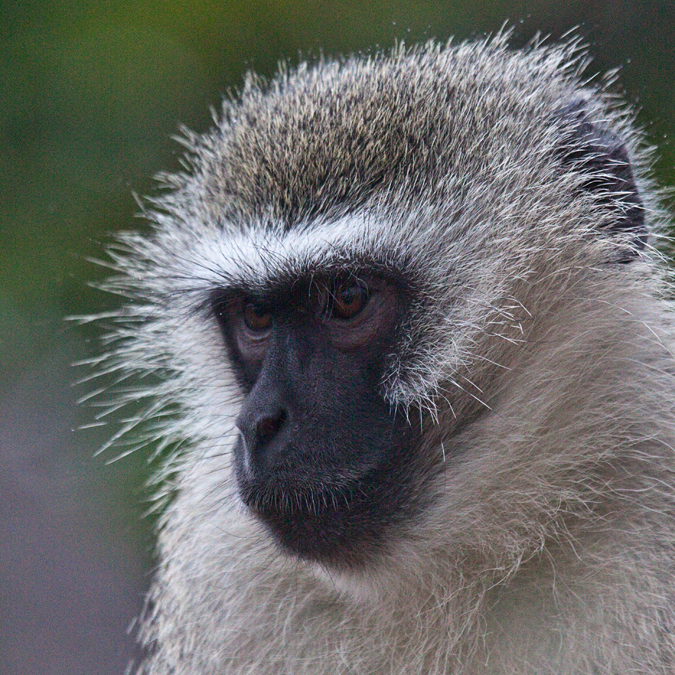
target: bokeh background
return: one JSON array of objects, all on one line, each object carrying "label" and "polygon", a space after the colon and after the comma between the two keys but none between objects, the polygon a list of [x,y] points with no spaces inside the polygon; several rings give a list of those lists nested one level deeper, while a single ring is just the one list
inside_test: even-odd
[{"label": "bokeh background", "polygon": [[104,427],[77,428],[92,421],[94,411],[75,405],[93,386],[74,384],[80,374],[70,364],[97,354],[96,330],[63,321],[64,316],[107,311],[119,302],[87,284],[106,276],[90,259],[101,257],[104,244],[120,228],[143,227],[133,195],[153,192],[152,175],[164,168],[177,168],[182,150],[171,138],[181,123],[201,131],[210,127],[210,108],[239,87],[248,68],[271,77],[279,61],[388,48],[398,41],[476,37],[497,31],[506,22],[514,29],[513,45],[522,45],[539,32],[556,40],[571,30],[586,40],[593,60],[589,73],[620,68],[620,89],[635,106],[650,143],[660,146],[655,170],[662,184],[675,185],[675,2],[671,0],[424,0],[418,2],[349,0],[135,0],[0,0],[0,675],[120,675],[134,654],[132,619],[139,611],[152,568],[152,518],[141,517],[147,506],[148,453],[141,451],[110,464],[114,451],[93,456],[111,432]]}]

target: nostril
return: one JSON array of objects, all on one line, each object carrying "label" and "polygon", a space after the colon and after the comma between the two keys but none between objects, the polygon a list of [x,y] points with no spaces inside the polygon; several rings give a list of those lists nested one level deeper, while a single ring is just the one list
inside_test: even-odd
[{"label": "nostril", "polygon": [[280,409],[273,415],[268,415],[262,418],[257,422],[256,429],[257,443],[261,445],[271,440],[279,430],[285,419],[286,415],[284,410]]}]

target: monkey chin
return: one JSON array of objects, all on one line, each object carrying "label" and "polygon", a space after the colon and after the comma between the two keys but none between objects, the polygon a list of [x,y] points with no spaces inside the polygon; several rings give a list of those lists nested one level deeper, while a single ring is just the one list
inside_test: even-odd
[{"label": "monkey chin", "polygon": [[240,484],[240,492],[242,499],[253,515],[263,523],[281,549],[287,554],[299,559],[331,568],[345,570],[363,567],[375,557],[384,537],[384,527],[375,521],[364,501],[351,498],[342,490],[323,489],[309,492],[278,487],[271,489],[262,489],[258,486]]},{"label": "monkey chin", "polygon": [[253,515],[263,523],[279,547],[288,555],[338,571],[353,571],[367,567],[381,555],[389,526],[397,521],[405,506],[400,499],[387,498],[377,486],[378,477],[375,472],[340,486],[299,485],[296,481],[278,479],[272,486],[254,478],[238,476],[240,497]]}]

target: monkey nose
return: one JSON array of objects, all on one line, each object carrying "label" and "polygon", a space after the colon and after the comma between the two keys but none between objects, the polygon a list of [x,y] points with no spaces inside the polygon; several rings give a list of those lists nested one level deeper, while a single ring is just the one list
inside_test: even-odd
[{"label": "monkey nose", "polygon": [[272,439],[277,433],[281,427],[285,419],[286,415],[284,410],[279,409],[272,415],[263,416],[256,421],[256,441],[258,445],[263,445]]},{"label": "monkey nose", "polygon": [[236,423],[244,442],[247,461],[256,460],[260,461],[261,457],[279,432],[287,417],[286,411],[280,407],[272,412],[267,411],[252,415],[243,413],[237,418]]}]

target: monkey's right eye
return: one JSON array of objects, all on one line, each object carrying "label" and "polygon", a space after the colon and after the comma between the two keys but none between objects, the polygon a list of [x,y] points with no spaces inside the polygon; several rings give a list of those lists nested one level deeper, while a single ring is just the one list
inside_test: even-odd
[{"label": "monkey's right eye", "polygon": [[246,303],[243,309],[243,319],[247,328],[255,332],[261,332],[269,330],[272,324],[272,315],[253,303]]},{"label": "monkey's right eye", "polygon": [[274,326],[274,322],[269,304],[265,304],[240,295],[217,293],[211,298],[212,310],[220,326],[227,343],[234,349],[233,358],[245,364],[259,364],[264,359],[271,332]]},{"label": "monkey's right eye", "polygon": [[261,363],[265,356],[273,323],[272,315],[269,308],[255,302],[243,300],[232,308],[232,312],[229,324],[232,337],[233,337],[240,356],[245,363]]}]

